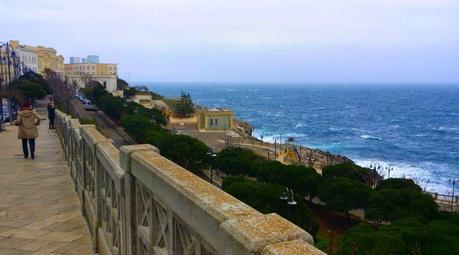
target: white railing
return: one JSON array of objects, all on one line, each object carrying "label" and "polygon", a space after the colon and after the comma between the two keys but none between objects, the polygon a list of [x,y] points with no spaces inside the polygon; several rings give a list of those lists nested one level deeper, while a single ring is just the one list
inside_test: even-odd
[{"label": "white railing", "polygon": [[439,210],[443,211],[454,212],[459,212],[459,196],[454,196],[450,195],[442,194],[431,192],[425,192],[433,197],[439,207]]},{"label": "white railing", "polygon": [[264,215],[160,155],[158,150],[150,145],[140,145],[122,146],[119,150],[92,125],[80,125],[79,121],[61,112],[56,113],[56,123],[59,136],[81,204],[81,208],[89,226],[95,250],[101,254],[118,254],[122,255],[143,254],[205,255],[210,254],[260,254],[264,255],[285,254],[324,254],[312,246],[313,241],[310,235],[305,231],[274,213]]}]

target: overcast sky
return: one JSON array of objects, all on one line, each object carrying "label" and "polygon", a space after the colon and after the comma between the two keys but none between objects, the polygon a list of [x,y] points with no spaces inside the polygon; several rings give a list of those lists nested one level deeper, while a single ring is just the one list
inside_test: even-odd
[{"label": "overcast sky", "polygon": [[256,82],[436,82],[459,82],[459,0],[229,0],[79,0],[75,1],[53,0],[0,0],[0,15],[1,19],[0,40],[16,39],[26,44],[52,46],[64,55],[67,63],[69,56],[100,55],[101,61],[119,63],[119,76],[126,78],[128,72],[131,81],[187,81]]}]

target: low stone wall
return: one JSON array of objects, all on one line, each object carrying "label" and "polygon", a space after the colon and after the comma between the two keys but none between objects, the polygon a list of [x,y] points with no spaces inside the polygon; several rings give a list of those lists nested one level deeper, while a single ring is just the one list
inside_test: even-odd
[{"label": "low stone wall", "polygon": [[89,225],[95,250],[101,254],[194,254],[198,255],[217,254],[259,254],[263,255],[294,254],[324,254],[312,246],[314,239],[305,231],[274,213],[265,215],[259,212],[160,155],[158,149],[150,145],[140,145],[122,146],[119,150],[92,125],[80,125],[79,121],[61,112],[57,112],[56,117],[57,130],[66,156],[81,204],[81,209]]}]

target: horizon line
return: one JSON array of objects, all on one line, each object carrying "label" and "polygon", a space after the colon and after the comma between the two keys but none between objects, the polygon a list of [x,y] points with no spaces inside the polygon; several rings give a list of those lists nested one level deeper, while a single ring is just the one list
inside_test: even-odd
[{"label": "horizon line", "polygon": [[[406,85],[439,85],[444,86],[459,85],[459,81],[453,82],[310,82],[306,81],[302,82],[293,82],[271,81],[159,81],[137,80],[133,80],[129,83],[151,83],[158,84],[162,83],[177,84],[184,84],[182,83],[191,84],[245,84],[255,84],[278,85]],[[127,82],[130,82],[125,79],[121,78]]]}]

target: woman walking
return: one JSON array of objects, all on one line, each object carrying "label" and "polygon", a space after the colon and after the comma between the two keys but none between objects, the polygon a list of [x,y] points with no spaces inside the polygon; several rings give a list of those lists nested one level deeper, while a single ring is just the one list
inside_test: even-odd
[{"label": "woman walking", "polygon": [[49,123],[49,129],[54,129],[55,112],[55,109],[53,101],[50,101],[47,106],[48,115]]},{"label": "woman walking", "polygon": [[22,145],[24,156],[24,158],[28,158],[29,154],[29,147],[30,149],[30,154],[32,159],[36,158],[35,157],[35,138],[38,137],[38,131],[37,127],[40,123],[40,117],[36,111],[31,109],[30,103],[24,103],[21,110],[18,114],[18,116],[14,124],[18,126],[18,139],[22,139]]}]

